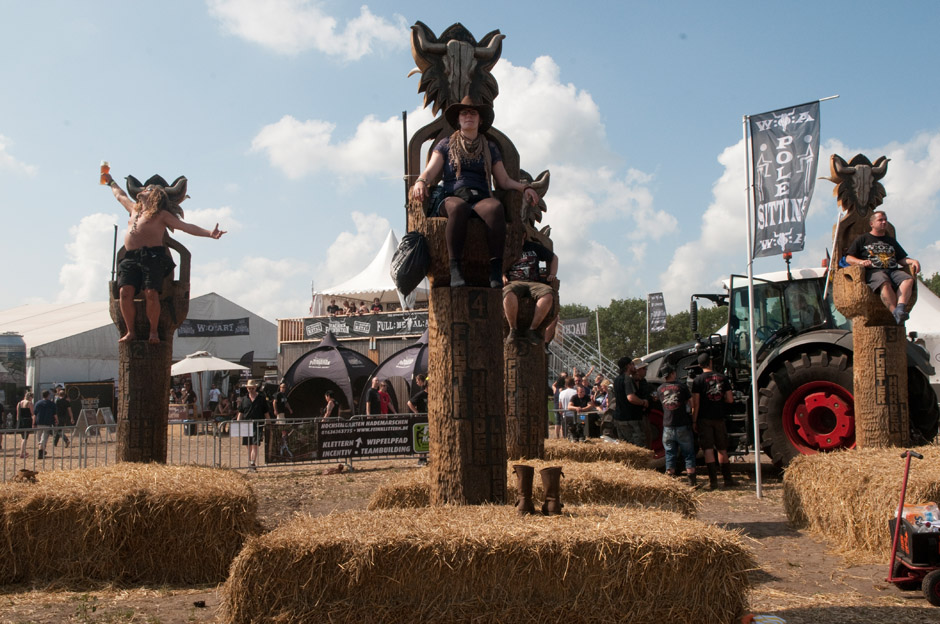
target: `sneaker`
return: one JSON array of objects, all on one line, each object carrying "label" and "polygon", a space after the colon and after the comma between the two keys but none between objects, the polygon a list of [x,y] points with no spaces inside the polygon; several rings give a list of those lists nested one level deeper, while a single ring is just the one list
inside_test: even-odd
[{"label": "sneaker", "polygon": [[41,460],[44,459],[45,455],[45,451],[41,450],[37,451],[37,458]]},{"label": "sneaker", "polygon": [[515,342],[519,340],[519,333],[517,329],[511,327],[505,340],[507,344]]},{"label": "sneaker", "polygon": [[257,471],[257,468],[254,462],[250,462],[249,465],[249,471],[253,471],[251,472]]},{"label": "sneaker", "polygon": [[898,304],[893,312],[893,315],[897,324],[899,325],[903,323],[909,318],[909,314],[906,312],[906,308],[904,304]]},{"label": "sneaker", "polygon": [[525,336],[526,341],[533,345],[537,346],[543,343],[543,340],[536,329],[530,329],[526,331]]}]

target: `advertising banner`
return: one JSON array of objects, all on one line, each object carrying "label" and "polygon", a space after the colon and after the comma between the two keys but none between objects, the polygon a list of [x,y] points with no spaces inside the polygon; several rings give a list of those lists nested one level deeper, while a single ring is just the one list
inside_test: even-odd
[{"label": "advertising banner", "polygon": [[584,318],[579,318],[563,320],[559,320],[558,327],[562,335],[567,336],[569,335],[583,337],[587,336],[589,317],[582,317]]},{"label": "advertising banner", "polygon": [[648,319],[650,332],[660,332],[666,329],[667,314],[664,299],[663,293],[652,293],[648,294]]},{"label": "advertising banner", "polygon": [[304,319],[304,340],[320,340],[329,330],[337,339],[346,338],[369,337],[421,336],[428,327],[428,311],[415,311],[336,317],[317,317]]},{"label": "advertising banner", "polygon": [[805,235],[805,220],[814,188],[819,154],[819,101],[748,117],[751,136],[754,191],[755,228],[753,258],[762,257],[803,250]]},{"label": "advertising banner", "polygon": [[266,424],[265,459],[266,463],[283,463],[334,459],[340,462],[348,458],[395,456],[429,452],[427,414],[413,414],[373,418],[365,417],[348,420],[333,418],[293,424]]},{"label": "advertising banner", "polygon": [[177,330],[177,337],[217,337],[249,335],[249,317],[235,319],[215,320],[209,320],[186,318]]}]

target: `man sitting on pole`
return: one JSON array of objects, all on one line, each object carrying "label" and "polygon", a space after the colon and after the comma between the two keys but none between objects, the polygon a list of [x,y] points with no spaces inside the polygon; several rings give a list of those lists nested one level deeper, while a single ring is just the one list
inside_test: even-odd
[{"label": "man sitting on pole", "polygon": [[[515,342],[521,338],[535,345],[541,345],[544,339],[537,334],[537,329],[552,310],[554,301],[554,292],[550,284],[558,273],[558,258],[551,250],[539,243],[528,239],[523,242],[522,254],[519,260],[514,263],[503,277],[503,303],[505,315],[510,328],[506,343]],[[535,309],[529,329],[520,337],[517,327],[517,320],[519,301],[523,297],[529,297],[536,300]],[[548,264],[548,273],[543,281],[538,265],[541,260]]]},{"label": "man sitting on pole", "polygon": [[885,212],[880,210],[872,213],[870,220],[871,231],[857,238],[847,250],[846,260],[849,265],[862,266],[866,268],[866,280],[872,291],[878,293],[886,307],[891,311],[897,324],[901,324],[909,317],[906,307],[912,295],[914,282],[911,274],[899,267],[912,266],[916,275],[922,268],[917,260],[910,258],[894,238],[887,233],[888,223]]}]

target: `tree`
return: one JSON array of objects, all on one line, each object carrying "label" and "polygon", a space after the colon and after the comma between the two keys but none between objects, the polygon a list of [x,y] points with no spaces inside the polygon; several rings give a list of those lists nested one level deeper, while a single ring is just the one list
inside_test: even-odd
[{"label": "tree", "polygon": [[940,273],[935,272],[928,278],[924,278],[922,274],[919,276],[932,293],[940,297]]}]

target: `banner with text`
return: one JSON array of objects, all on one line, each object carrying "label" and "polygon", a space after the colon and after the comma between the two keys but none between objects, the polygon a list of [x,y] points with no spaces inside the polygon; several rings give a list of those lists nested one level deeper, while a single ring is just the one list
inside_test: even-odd
[{"label": "banner with text", "polygon": [[573,319],[561,320],[558,323],[558,327],[560,328],[562,335],[570,335],[582,337],[587,336],[587,331],[589,318],[587,317]]},{"label": "banner with text", "polygon": [[648,293],[648,319],[650,332],[660,332],[666,329],[667,314],[664,299],[663,293]]},{"label": "banner with text", "polygon": [[754,188],[755,228],[753,258],[762,257],[803,250],[805,234],[805,220],[814,188],[819,154],[819,101],[749,117],[751,139]]},{"label": "banner with text", "polygon": [[335,338],[382,337],[421,335],[428,329],[428,314],[426,310],[419,311],[375,314],[357,316],[304,318],[304,339],[309,340],[317,340],[323,338],[328,330]]},{"label": "banner with text", "polygon": [[343,461],[348,459],[419,454],[429,452],[428,420],[427,414],[391,415],[387,417],[364,417],[348,420],[334,418],[288,424],[265,424],[265,459],[267,463],[285,463],[307,461],[334,460]]},{"label": "banner with text", "polygon": [[182,322],[177,330],[177,337],[217,337],[249,335],[249,317],[234,319],[196,319],[188,318]]}]

